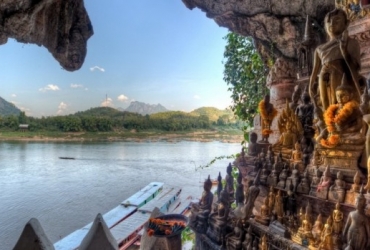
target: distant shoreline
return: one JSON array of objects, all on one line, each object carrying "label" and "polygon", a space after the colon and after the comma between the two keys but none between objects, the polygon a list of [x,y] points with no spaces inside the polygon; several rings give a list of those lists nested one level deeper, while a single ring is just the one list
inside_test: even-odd
[{"label": "distant shoreline", "polygon": [[242,131],[238,132],[234,131],[192,131],[175,133],[175,132],[168,133],[160,132],[150,132],[146,131],[140,132],[133,131],[125,132],[108,132],[104,133],[98,132],[93,133],[91,132],[75,132],[77,133],[51,132],[0,132],[0,141],[7,141],[52,142],[80,142],[84,141],[89,142],[109,141],[114,142],[120,141],[131,142],[153,142],[164,141],[168,142],[191,141],[204,142],[219,141],[225,143],[241,143],[243,139]]}]

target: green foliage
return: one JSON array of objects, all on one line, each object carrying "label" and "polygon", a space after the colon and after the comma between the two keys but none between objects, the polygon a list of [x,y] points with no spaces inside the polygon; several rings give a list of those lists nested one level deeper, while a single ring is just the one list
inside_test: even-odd
[{"label": "green foliage", "polygon": [[224,57],[227,60],[224,63],[224,79],[227,83],[232,94],[231,95],[233,102],[231,109],[238,118],[246,122],[247,125],[244,130],[253,125],[253,118],[257,112],[258,104],[259,102],[268,91],[265,85],[268,72],[268,68],[265,66],[253,44],[252,38],[244,37],[234,33],[229,33],[224,39],[228,40],[225,48]]},{"label": "green foliage", "polygon": [[202,169],[208,167],[209,167],[215,163],[216,161],[226,159],[233,159],[237,158],[237,155],[227,155],[229,156],[224,155],[222,156],[220,156],[216,157],[210,161],[210,162],[203,166],[202,165],[198,167]]}]

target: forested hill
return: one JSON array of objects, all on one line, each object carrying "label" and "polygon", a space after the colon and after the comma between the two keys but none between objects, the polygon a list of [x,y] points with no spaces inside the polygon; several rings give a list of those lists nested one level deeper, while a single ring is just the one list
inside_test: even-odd
[{"label": "forested hill", "polygon": [[6,117],[0,121],[0,128],[16,130],[20,123],[28,123],[30,131],[57,131],[74,132],[85,131],[89,132],[108,131],[133,130],[131,129],[140,130],[182,131],[197,129],[212,129],[216,126],[231,126],[237,128],[241,128],[241,122],[234,119],[230,111],[224,111],[213,108],[201,108],[189,113],[178,111],[170,111],[147,115],[142,115],[125,111],[120,111],[116,109],[108,107],[97,107],[82,112],[78,112],[71,115],[36,118],[32,117],[25,117],[24,112],[17,116],[13,115]]},{"label": "forested hill", "polygon": [[17,115],[19,115],[21,111],[20,109],[19,109],[13,104],[7,101],[0,97],[0,116]]}]

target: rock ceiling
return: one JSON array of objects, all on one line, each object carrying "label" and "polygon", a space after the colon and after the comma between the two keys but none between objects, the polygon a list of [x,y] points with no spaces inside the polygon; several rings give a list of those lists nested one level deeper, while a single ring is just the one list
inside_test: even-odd
[{"label": "rock ceiling", "polygon": [[82,0],[0,0],[0,45],[6,43],[9,38],[14,38],[19,42],[36,44],[47,48],[48,50],[64,69],[71,71],[77,70],[83,65],[87,50],[87,41],[93,34],[93,29]]},{"label": "rock ceiling", "polygon": [[323,20],[326,13],[334,8],[335,0],[236,0],[183,0],[184,4],[190,9],[198,8],[205,12],[207,17],[211,18],[219,25],[227,28],[232,31],[245,36],[252,36],[261,55],[266,60],[270,57],[276,58],[283,57],[289,60],[295,60],[296,56],[295,49],[298,43],[302,40],[304,32],[305,21],[307,14],[313,19],[313,28],[316,38],[320,43],[324,38]]}]

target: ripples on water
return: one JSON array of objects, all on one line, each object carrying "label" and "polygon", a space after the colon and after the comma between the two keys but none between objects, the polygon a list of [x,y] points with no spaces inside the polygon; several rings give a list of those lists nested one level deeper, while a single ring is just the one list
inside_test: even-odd
[{"label": "ripples on water", "polygon": [[[180,186],[192,191],[198,197],[202,191],[201,183],[210,173],[212,178],[216,178],[219,170],[224,178],[229,160],[218,161],[209,168],[195,171],[195,167],[205,165],[215,157],[234,154],[240,151],[240,144],[215,142],[202,143],[198,142],[181,142],[177,143],[157,142],[139,143],[127,142],[91,143],[33,143],[22,142],[18,143],[0,143],[0,204],[0,241],[5,250],[13,247],[29,218],[36,217],[40,222],[50,240],[54,242],[92,221],[98,212],[105,213],[152,181],[159,181],[172,186]],[[58,157],[73,157],[77,160],[62,160]]]}]

